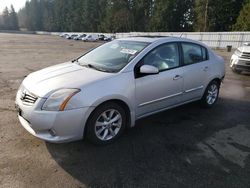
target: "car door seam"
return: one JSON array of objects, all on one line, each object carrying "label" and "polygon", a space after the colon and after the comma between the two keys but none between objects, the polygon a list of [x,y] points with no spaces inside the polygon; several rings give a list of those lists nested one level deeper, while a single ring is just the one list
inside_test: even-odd
[{"label": "car door seam", "polygon": [[184,91],[184,93],[188,93],[191,92],[205,88],[203,87],[205,86],[201,86],[187,90]]},{"label": "car door seam", "polygon": [[170,95],[160,98],[153,100],[143,103],[139,104],[139,108],[140,107],[151,104],[157,102],[167,99],[178,96],[184,93],[182,92],[181,92],[174,94]]}]

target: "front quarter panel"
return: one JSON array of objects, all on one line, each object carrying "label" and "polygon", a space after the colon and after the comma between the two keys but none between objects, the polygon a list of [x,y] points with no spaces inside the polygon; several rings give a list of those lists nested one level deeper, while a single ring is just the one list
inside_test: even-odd
[{"label": "front quarter panel", "polygon": [[103,103],[110,100],[120,100],[126,103],[128,106],[130,110],[131,118],[131,123],[133,126],[134,119],[134,115],[135,93],[135,88],[134,77],[133,72],[128,72],[124,73],[117,73],[117,75],[113,76],[113,77],[98,81],[94,83],[88,85],[81,88],[81,92],[76,96],[75,97],[75,101],[79,102],[81,104],[77,104],[83,107],[95,107],[90,109],[94,110],[96,106],[98,106]]}]

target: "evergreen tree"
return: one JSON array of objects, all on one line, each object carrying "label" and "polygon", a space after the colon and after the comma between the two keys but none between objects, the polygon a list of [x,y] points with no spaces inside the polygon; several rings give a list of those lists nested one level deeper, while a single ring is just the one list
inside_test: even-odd
[{"label": "evergreen tree", "polygon": [[[25,7],[18,12],[18,19],[20,26],[32,30],[60,31],[91,32],[118,32],[141,31],[159,31],[172,32],[177,31],[181,32],[186,31],[232,31],[232,27],[235,23],[234,29],[247,28],[243,25],[249,24],[248,8],[243,9],[239,18],[239,13],[245,1],[250,0],[230,0],[226,1],[222,0],[69,0],[30,0],[26,2]],[[9,10],[5,9],[1,18],[2,21],[1,28],[8,28],[17,29],[16,14],[13,7]]]},{"label": "evergreen tree", "polygon": [[187,31],[191,30],[192,26],[192,20],[193,16],[192,13],[193,1],[191,0],[156,0],[155,2],[154,9],[151,21],[151,29],[154,31]]},{"label": "evergreen tree", "polygon": [[228,1],[222,0],[196,0],[195,3],[195,30],[198,31],[228,31],[232,30],[232,25],[234,25],[244,2],[244,0],[226,0]]},{"label": "evergreen tree", "polygon": [[234,30],[239,31],[250,31],[250,1],[247,3],[246,3],[241,11],[236,23],[233,27]]},{"label": "evergreen tree", "polygon": [[12,4],[11,7],[9,14],[9,29],[12,30],[17,30],[19,29],[18,22],[17,13],[16,13],[14,8]]},{"label": "evergreen tree", "polygon": [[3,29],[4,29],[8,30],[10,27],[10,16],[9,18],[10,14],[8,8],[6,7],[3,12],[2,14],[3,22]]},{"label": "evergreen tree", "polygon": [[42,19],[43,23],[42,22],[44,30],[49,31],[56,31],[55,26],[55,20],[54,7],[54,3],[51,1],[45,1],[44,4],[44,8],[43,15]]},{"label": "evergreen tree", "polygon": [[135,1],[129,1],[132,12],[133,23],[133,30],[138,31],[146,31],[150,30],[149,24],[152,14],[153,5],[153,1],[151,0],[139,0]]},{"label": "evergreen tree", "polygon": [[106,3],[108,3],[106,10],[105,18],[103,20],[101,24],[102,27],[101,27],[103,31],[108,32],[113,32],[111,33],[118,32],[127,32],[132,30],[132,14],[131,14],[129,1],[125,0],[118,0],[114,1],[110,0]]}]

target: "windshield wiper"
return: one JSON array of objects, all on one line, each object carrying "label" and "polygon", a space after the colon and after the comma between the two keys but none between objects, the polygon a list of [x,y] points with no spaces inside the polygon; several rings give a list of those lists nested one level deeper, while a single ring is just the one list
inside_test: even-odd
[{"label": "windshield wiper", "polygon": [[88,67],[96,70],[101,71],[101,69],[100,68],[96,66],[91,64],[87,64]]},{"label": "windshield wiper", "polygon": [[100,67],[96,66],[92,64],[85,64],[87,65],[83,65],[83,66],[93,69],[104,72],[108,72],[108,71]]},{"label": "windshield wiper", "polygon": [[78,59],[74,59],[70,62],[75,63],[73,62],[78,62]]},{"label": "windshield wiper", "polygon": [[111,70],[103,68],[103,67],[98,66],[91,64],[84,63],[80,63],[81,66],[89,68],[94,69],[98,71],[111,73],[115,73],[116,71]]}]

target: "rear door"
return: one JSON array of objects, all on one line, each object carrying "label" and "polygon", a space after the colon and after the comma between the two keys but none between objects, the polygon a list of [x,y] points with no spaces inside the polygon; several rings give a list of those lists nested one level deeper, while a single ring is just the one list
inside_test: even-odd
[{"label": "rear door", "polygon": [[183,60],[183,74],[184,82],[183,91],[184,93],[182,98],[183,102],[189,101],[201,98],[202,96],[207,83],[209,73],[211,70],[211,64],[209,61],[208,53],[206,48],[197,44],[192,43],[188,43],[184,42],[186,43],[181,43],[182,52]]}]

